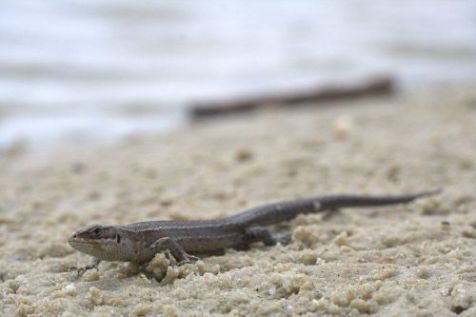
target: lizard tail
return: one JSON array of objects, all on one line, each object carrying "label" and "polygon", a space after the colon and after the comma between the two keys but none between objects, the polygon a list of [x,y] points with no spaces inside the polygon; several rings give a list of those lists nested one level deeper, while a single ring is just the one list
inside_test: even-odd
[{"label": "lizard tail", "polygon": [[253,208],[233,216],[226,219],[230,222],[245,226],[262,225],[269,225],[290,220],[301,214],[315,213],[347,207],[373,207],[408,203],[417,199],[441,193],[443,189],[435,189],[437,190],[428,191],[412,194],[393,196],[370,196],[348,195],[336,195],[305,198],[288,201],[279,202]]},{"label": "lizard tail", "polygon": [[325,210],[348,207],[369,207],[408,203],[420,198],[440,194],[443,189],[437,189],[435,190],[427,191],[413,194],[394,196],[362,196],[346,195],[328,196],[319,198],[315,200],[316,205],[320,205],[320,210]]}]

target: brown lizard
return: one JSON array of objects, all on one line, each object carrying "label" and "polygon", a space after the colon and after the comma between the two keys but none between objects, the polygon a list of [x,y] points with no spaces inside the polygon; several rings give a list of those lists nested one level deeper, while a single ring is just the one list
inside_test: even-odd
[{"label": "brown lizard", "polygon": [[80,270],[97,267],[101,260],[110,261],[129,261],[141,264],[149,261],[159,252],[169,251],[180,265],[197,260],[199,255],[218,254],[228,248],[245,249],[252,243],[260,241],[269,246],[275,245],[278,241],[265,226],[293,219],[300,214],[314,213],[346,207],[372,207],[408,203],[422,197],[437,194],[441,190],[435,190],[421,193],[397,196],[372,196],[338,195],[307,198],[278,202],[249,209],[235,215],[220,219],[210,220],[178,221],[151,221],[122,225],[94,225],[78,231],[71,235],[68,242],[72,247],[82,252],[94,256],[94,262]]}]

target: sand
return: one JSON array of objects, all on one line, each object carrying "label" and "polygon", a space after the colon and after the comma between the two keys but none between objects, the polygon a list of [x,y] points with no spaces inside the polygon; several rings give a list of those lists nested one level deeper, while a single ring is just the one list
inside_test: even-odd
[{"label": "sand", "polygon": [[[373,99],[337,104],[324,108],[309,107],[296,110],[264,111],[255,115],[190,127],[160,135],[135,135],[111,144],[62,147],[54,151],[44,150],[41,155],[18,149],[2,152],[0,163],[0,316],[197,316],[208,315],[259,316],[326,315],[357,316],[371,314],[383,316],[476,316],[476,204],[475,200],[476,168],[476,89],[440,87],[400,95],[392,99]],[[245,208],[281,199],[339,193],[372,194],[397,194],[439,188],[445,188],[443,194],[407,205],[382,208],[347,209],[331,214],[302,216],[273,230],[293,233],[292,243],[286,246],[266,247],[258,243],[248,251],[229,251],[223,256],[214,256],[180,267],[169,267],[167,258],[160,253],[143,271],[128,263],[102,262],[98,271],[88,271],[79,280],[69,268],[87,264],[91,258],[74,250],[66,243],[70,233],[83,226],[94,223],[115,224],[157,219],[208,219],[233,214]]]}]

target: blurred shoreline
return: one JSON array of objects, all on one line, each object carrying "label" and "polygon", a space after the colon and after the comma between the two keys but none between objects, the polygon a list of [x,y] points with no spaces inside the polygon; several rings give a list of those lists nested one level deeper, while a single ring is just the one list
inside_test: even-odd
[{"label": "blurred shoreline", "polygon": [[476,82],[476,37],[475,2],[411,0],[395,5],[394,1],[330,1],[316,2],[311,0],[258,2],[252,0],[223,4],[219,1],[182,2],[168,1],[142,3],[104,0],[94,1],[67,0],[25,1],[5,0],[0,5],[0,133],[0,149],[18,142],[43,147],[60,142],[95,142],[137,133],[167,131],[185,125],[185,105],[208,100],[270,94],[345,81],[355,81],[380,73],[391,74],[403,90],[429,86]]},{"label": "blurred shoreline", "polygon": [[[471,92],[476,85],[475,80],[462,83],[440,84],[428,84],[410,89],[406,89],[393,82],[388,91],[372,93],[366,95],[320,102],[299,102],[295,104],[283,105],[262,103],[258,102],[250,109],[234,111],[233,106],[228,110],[220,111],[215,115],[194,118],[194,107],[171,109],[167,111],[161,111],[153,107],[149,108],[124,108],[126,116],[118,115],[91,116],[91,114],[72,111],[63,116],[55,115],[51,117],[35,111],[21,118],[11,117],[3,121],[3,127],[7,126],[16,127],[10,133],[2,135],[0,146],[0,156],[5,156],[7,160],[27,154],[31,157],[49,159],[52,153],[67,152],[75,148],[83,148],[88,151],[99,146],[108,146],[120,144],[132,144],[141,140],[163,134],[168,135],[183,132],[190,132],[198,127],[211,124],[216,125],[240,122],[244,119],[257,117],[257,120],[267,113],[280,112],[292,116],[301,112],[305,113],[311,110],[318,113],[329,108],[341,108],[345,109],[352,105],[352,112],[358,113],[361,106],[364,110],[367,104],[373,105],[377,102],[383,105],[391,105],[401,99],[410,96],[427,96],[422,98],[431,100],[430,95],[437,94],[441,91],[449,91],[455,95],[472,96]],[[213,100],[203,104],[212,106],[212,114],[215,106],[222,107],[223,100],[217,99],[215,105]],[[233,99],[239,104],[244,96]],[[473,105],[474,100],[469,97],[468,102]],[[25,134],[24,124],[28,125]]]}]

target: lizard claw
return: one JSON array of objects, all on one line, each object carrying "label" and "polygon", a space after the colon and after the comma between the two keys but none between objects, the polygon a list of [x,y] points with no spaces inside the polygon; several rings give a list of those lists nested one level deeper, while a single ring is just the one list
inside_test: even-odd
[{"label": "lizard claw", "polygon": [[177,263],[177,266],[181,266],[185,264],[188,264],[193,263],[201,259],[195,256],[190,255],[186,255],[182,260]]},{"label": "lizard claw", "polygon": [[78,279],[89,269],[86,267],[82,267],[80,268],[75,268],[76,270],[77,276],[76,274],[76,279]]},{"label": "lizard claw", "polygon": [[292,240],[292,235],[291,233],[287,233],[285,234],[279,235],[275,237],[276,241],[282,245],[288,245]]},{"label": "lizard claw", "polygon": [[77,275],[77,279],[78,279],[87,271],[91,269],[95,269],[98,270],[98,265],[99,267],[100,260],[96,258],[93,258],[93,259],[90,263],[85,266],[79,268],[75,267],[70,268],[70,271],[76,271]]},{"label": "lizard claw", "polygon": [[84,267],[72,267],[67,271],[72,272],[76,272],[76,279],[78,279],[90,268]]}]

